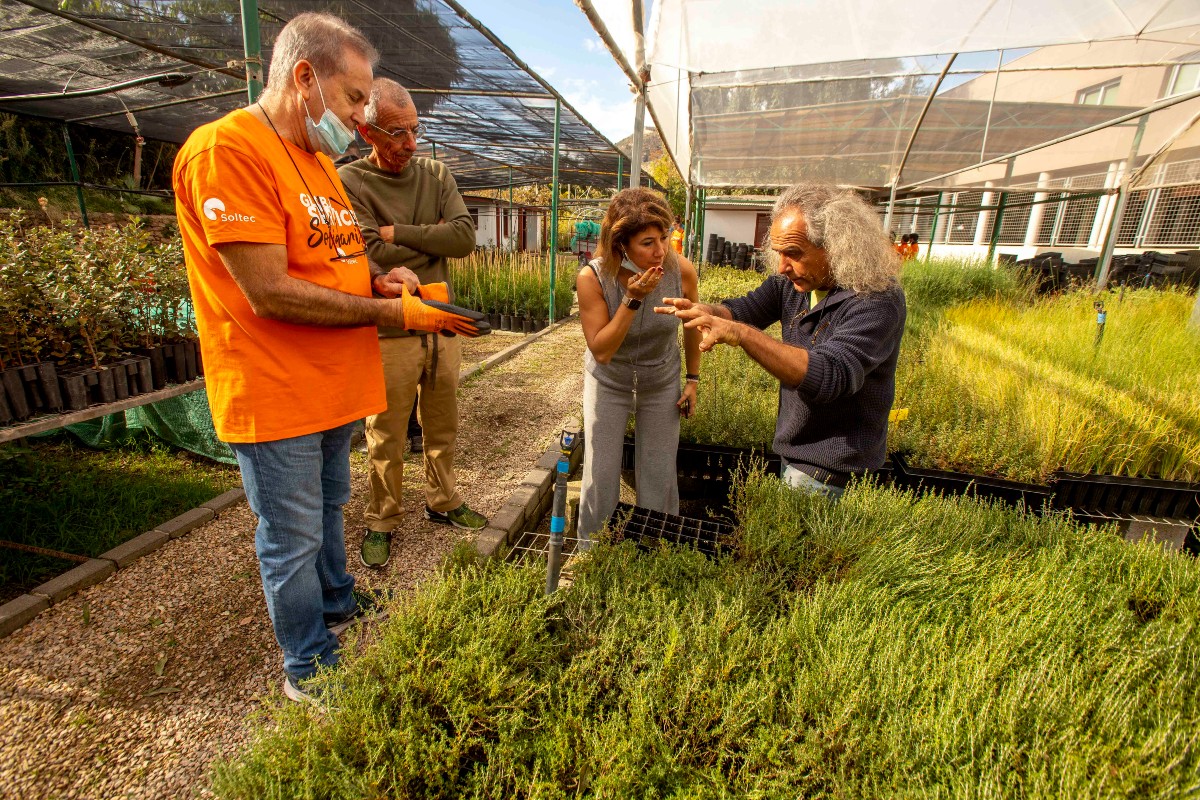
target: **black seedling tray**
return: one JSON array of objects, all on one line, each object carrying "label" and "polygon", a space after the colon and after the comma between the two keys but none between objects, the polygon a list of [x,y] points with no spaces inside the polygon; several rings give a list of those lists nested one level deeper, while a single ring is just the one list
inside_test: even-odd
[{"label": "black seedling tray", "polygon": [[641,549],[650,549],[664,542],[695,549],[713,558],[721,551],[728,551],[732,548],[735,526],[727,522],[689,518],[646,509],[620,502],[608,521],[609,529],[616,541],[634,540]]},{"label": "black seedling tray", "polygon": [[1052,477],[1051,484],[1054,494],[1054,505],[1059,508],[1072,508],[1078,515],[1101,514],[1137,514],[1176,519],[1200,519],[1200,485],[1161,480],[1115,476],[1058,472]]},{"label": "black seedling tray", "polygon": [[980,497],[999,500],[1016,507],[1023,507],[1038,513],[1052,498],[1055,492],[1050,486],[1022,483],[986,476],[939,470],[914,468],[908,465],[903,453],[895,453],[891,456],[894,483],[900,488]]}]

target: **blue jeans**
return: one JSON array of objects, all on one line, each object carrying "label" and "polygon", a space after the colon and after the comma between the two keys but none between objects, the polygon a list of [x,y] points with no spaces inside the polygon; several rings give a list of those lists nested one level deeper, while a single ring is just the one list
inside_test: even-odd
[{"label": "blue jeans", "polygon": [[326,627],[326,620],[340,619],[355,610],[354,579],[347,573],[342,506],[350,499],[350,436],[354,422],[323,432],[263,443],[230,444],[238,461],[249,506],[259,518],[255,541],[264,593],[275,636],[284,654],[284,669],[296,681],[313,676],[319,666],[333,666],[338,662],[338,639]]},{"label": "blue jeans", "polygon": [[792,488],[814,494],[823,496],[834,502],[839,501],[844,492],[844,487],[836,487],[820,481],[790,465],[785,463],[785,467],[782,473],[782,480]]}]

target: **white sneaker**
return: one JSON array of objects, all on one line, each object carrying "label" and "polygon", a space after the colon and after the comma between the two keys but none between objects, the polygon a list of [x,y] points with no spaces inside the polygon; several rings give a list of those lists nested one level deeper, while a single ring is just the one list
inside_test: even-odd
[{"label": "white sneaker", "polygon": [[291,700],[296,702],[307,703],[323,711],[326,710],[326,706],[322,699],[314,692],[310,692],[306,691],[297,684],[290,675],[286,676],[283,688],[285,696]]}]

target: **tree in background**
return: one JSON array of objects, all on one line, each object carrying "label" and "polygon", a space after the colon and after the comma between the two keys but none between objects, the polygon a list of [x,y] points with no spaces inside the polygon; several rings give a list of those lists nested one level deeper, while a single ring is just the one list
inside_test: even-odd
[{"label": "tree in background", "polygon": [[681,220],[685,218],[685,213],[687,197],[687,188],[685,183],[669,155],[665,152],[656,159],[648,163],[644,169],[658,184],[665,188],[666,197],[675,215]]}]

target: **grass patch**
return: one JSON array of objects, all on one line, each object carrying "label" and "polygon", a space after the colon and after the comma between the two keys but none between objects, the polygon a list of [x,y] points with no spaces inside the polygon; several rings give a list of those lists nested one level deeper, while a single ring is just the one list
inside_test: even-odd
[{"label": "grass patch", "polygon": [[[1195,296],[1175,290],[1138,290],[1117,294],[1070,293],[1019,307],[1003,300],[978,300],[946,310],[941,324],[920,344],[919,358],[904,359],[898,372],[896,406],[910,408],[910,417],[892,431],[889,446],[912,451],[916,463],[1029,481],[1044,481],[1055,469],[1200,481],[1200,351],[1186,324]],[[1104,301],[1109,315],[1101,346],[1094,347],[1096,325],[1095,298]]]},{"label": "grass patch", "polygon": [[905,262],[901,276],[901,282],[905,292],[908,313],[906,324],[906,347],[912,348],[915,343],[913,339],[936,327],[945,311],[958,304],[979,299],[991,299],[1004,303],[1018,305],[1028,304],[1034,299],[1036,286],[1013,269],[995,267],[981,259],[932,258],[927,262],[923,260]]},{"label": "grass patch", "polygon": [[716,562],[675,548],[641,555],[630,544],[597,547],[569,590],[544,598],[542,570],[500,563],[477,568],[469,557],[401,602],[373,645],[328,678],[336,709],[323,716],[289,702],[268,710],[249,749],[215,769],[214,788],[219,797],[980,797],[1176,797],[1193,790],[1200,778],[1196,731],[1200,728],[1200,567],[1193,561],[1056,518],[1042,520],[970,501],[921,498],[859,486],[836,506],[795,493],[760,474],[735,498],[743,529],[739,551]]},{"label": "grass patch", "polygon": [[[237,468],[208,461],[147,438],[113,450],[93,450],[78,445],[64,435],[18,447],[0,447],[0,516],[3,539],[84,556],[93,557],[240,484]],[[74,565],[74,563],[3,548],[0,563],[0,600],[7,600]]]}]

